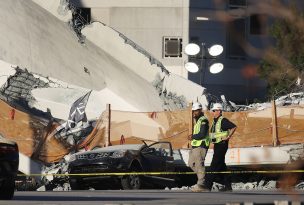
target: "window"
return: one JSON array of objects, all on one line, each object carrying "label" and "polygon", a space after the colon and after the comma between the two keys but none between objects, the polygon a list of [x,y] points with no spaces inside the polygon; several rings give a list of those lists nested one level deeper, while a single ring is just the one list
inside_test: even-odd
[{"label": "window", "polygon": [[166,58],[171,58],[173,57],[178,58],[182,57],[182,38],[178,37],[164,37],[163,44],[163,57]]},{"label": "window", "polygon": [[151,150],[154,150],[154,153],[157,155],[155,156],[160,156],[164,157],[168,156],[172,156],[171,149],[171,144],[167,142],[158,142],[160,143],[156,143],[149,146],[150,151]]},{"label": "window", "polygon": [[244,18],[236,18],[235,20],[231,22],[228,26],[228,34],[227,38],[228,50],[228,57],[231,58],[242,58],[246,57],[246,53],[243,48],[243,43],[245,42],[246,38],[246,22]]},{"label": "window", "polygon": [[255,14],[250,16],[250,34],[257,35],[261,35],[266,34],[266,28],[265,23],[266,25],[267,16],[264,14]]},{"label": "window", "polygon": [[231,9],[243,7],[246,7],[247,5],[247,0],[229,0],[228,2],[230,10]]},{"label": "window", "polygon": [[81,10],[80,15],[85,22],[90,23],[91,21],[91,9],[89,8],[83,8],[81,9],[82,11]]},{"label": "window", "polygon": [[86,25],[90,23],[91,21],[91,9],[89,8],[77,8],[73,14],[73,19],[75,19],[77,21],[82,22],[83,25]]},{"label": "window", "polygon": [[244,16],[244,13],[247,6],[247,0],[228,0],[228,8],[235,19],[231,22],[228,24],[227,33],[227,40],[228,50],[227,54],[229,58],[243,59],[246,57],[246,53],[244,49],[245,44],[247,35],[246,30],[247,32],[246,23],[246,16]]}]

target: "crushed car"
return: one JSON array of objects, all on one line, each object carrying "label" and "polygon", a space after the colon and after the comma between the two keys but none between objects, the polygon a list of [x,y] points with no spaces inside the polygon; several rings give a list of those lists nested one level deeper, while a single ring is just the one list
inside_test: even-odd
[{"label": "crushed car", "polygon": [[18,147],[17,143],[16,143],[5,138],[0,134],[0,199],[3,200],[9,200],[13,198],[15,189],[15,180],[17,175],[19,163],[19,154]]},{"label": "crushed car", "polygon": [[[68,166],[69,182],[72,190],[78,190],[91,188],[98,189],[111,189],[115,188],[130,189],[141,189],[155,187],[169,187],[175,185],[175,176],[172,174],[167,174],[162,172],[171,172],[175,171],[174,160],[172,146],[170,142],[157,142],[149,145],[144,142],[141,144],[134,144],[118,145],[100,148],[71,155]],[[157,174],[149,174],[141,175],[140,172],[153,172]],[[122,173],[121,175],[117,174],[109,175],[105,175],[105,173]],[[126,174],[134,172],[134,174]]]}]

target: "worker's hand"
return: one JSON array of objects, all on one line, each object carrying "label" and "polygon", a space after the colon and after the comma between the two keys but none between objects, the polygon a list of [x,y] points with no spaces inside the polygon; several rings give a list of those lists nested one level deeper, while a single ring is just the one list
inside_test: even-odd
[{"label": "worker's hand", "polygon": [[188,140],[192,140],[192,134],[190,135],[188,135]]},{"label": "worker's hand", "polygon": [[223,141],[227,141],[232,137],[230,135],[222,139]]}]

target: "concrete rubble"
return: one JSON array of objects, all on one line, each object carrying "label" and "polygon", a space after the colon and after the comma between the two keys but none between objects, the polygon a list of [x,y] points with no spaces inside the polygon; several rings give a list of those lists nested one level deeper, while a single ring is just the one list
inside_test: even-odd
[{"label": "concrete rubble", "polygon": [[46,175],[42,177],[41,182],[41,183],[36,185],[39,186],[36,191],[44,191],[48,190],[59,191],[67,191],[71,190],[70,186],[68,182],[68,178],[67,176],[63,176],[51,175],[52,174],[63,174],[61,175],[67,174],[68,164],[68,163],[64,158],[61,162],[54,164],[48,165],[50,166],[45,165],[43,168],[42,174]]},{"label": "concrete rubble", "polygon": [[[258,111],[266,109],[271,107],[271,102],[251,103],[253,104],[245,105],[239,105],[234,103],[234,102],[227,100],[226,99],[224,95],[222,95],[220,100],[216,98],[217,102],[222,102],[225,111],[231,112],[244,111]],[[299,106],[303,106],[304,104],[304,86],[299,86],[298,89],[301,92],[292,92],[286,95],[281,96],[275,99],[275,102],[276,106],[292,106],[290,105]],[[209,98],[208,103],[210,104],[214,102],[215,100],[208,96],[213,96],[210,94],[206,94],[207,98]]]},{"label": "concrete rubble", "polygon": [[[276,186],[276,181],[266,181],[262,180],[258,182],[250,182],[242,183],[244,182],[236,183],[232,183],[232,189],[235,190],[273,190],[277,189]],[[217,191],[222,189],[223,187],[224,189],[224,185],[214,182],[212,189],[212,191]],[[180,188],[171,188],[171,190],[188,190],[192,189],[190,188],[192,187],[184,186]],[[166,190],[170,190],[169,188],[166,188]]]}]

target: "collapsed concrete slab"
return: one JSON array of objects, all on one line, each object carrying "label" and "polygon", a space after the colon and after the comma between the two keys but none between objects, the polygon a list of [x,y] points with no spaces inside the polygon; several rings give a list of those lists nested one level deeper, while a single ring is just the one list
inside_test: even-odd
[{"label": "collapsed concrete slab", "polygon": [[[158,63],[151,65],[151,62],[158,62],[152,56],[148,57],[131,46],[120,33],[99,23],[95,23],[84,28],[83,33],[86,37],[85,44],[80,44],[74,31],[69,27],[68,23],[64,22],[45,9],[48,9],[54,13],[54,6],[49,6],[41,1],[36,2],[23,0],[14,2],[16,1],[3,2],[0,4],[1,14],[1,18],[6,20],[1,23],[1,44],[0,57],[7,62],[16,64],[23,68],[27,68],[31,72],[39,74],[46,77],[52,77],[77,86],[98,91],[107,88],[141,111],[157,111],[167,109],[174,109],[177,107],[173,103],[168,105],[163,102],[152,83],[159,75],[166,78],[170,76],[164,67]],[[166,88],[167,92],[175,93],[176,96],[184,96],[185,100],[182,104],[183,108],[190,102],[197,99],[205,89],[185,79],[180,79],[176,81],[177,88],[173,91],[170,90],[170,86]],[[181,92],[177,87],[189,87],[192,92]],[[22,17],[22,21],[17,20]],[[44,4],[44,8],[40,7]]]}]

